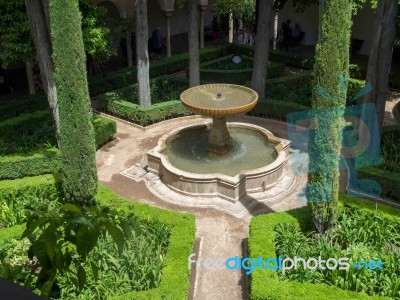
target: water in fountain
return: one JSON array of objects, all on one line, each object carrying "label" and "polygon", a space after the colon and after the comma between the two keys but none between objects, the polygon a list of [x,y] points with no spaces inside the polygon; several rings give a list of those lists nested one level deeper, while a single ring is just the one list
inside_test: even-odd
[{"label": "water in fountain", "polygon": [[275,144],[269,143],[267,138],[261,133],[255,130],[244,128],[229,128],[230,136],[230,151],[222,155],[216,155],[209,152],[209,130],[205,128],[204,129],[190,130],[183,131],[167,141],[165,153],[168,157],[171,164],[181,170],[193,173],[203,174],[218,173],[230,176],[234,176],[247,170],[252,170],[263,167],[271,163],[276,159],[277,155],[274,148]]}]

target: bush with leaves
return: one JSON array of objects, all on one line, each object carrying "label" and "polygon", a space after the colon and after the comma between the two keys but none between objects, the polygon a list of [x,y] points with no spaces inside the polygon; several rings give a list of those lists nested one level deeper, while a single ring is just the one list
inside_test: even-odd
[{"label": "bush with leaves", "polygon": [[[27,225],[22,237],[28,237],[31,243],[29,250],[29,257],[32,261],[36,261],[36,264],[32,266],[32,271],[38,274],[36,286],[41,291],[41,295],[46,296],[55,296],[60,293],[60,289],[58,285],[57,275],[67,272],[73,262],[76,269],[76,280],[73,281],[78,289],[82,289],[86,282],[86,271],[83,264],[89,254],[95,247],[100,237],[105,236],[107,232],[114,240],[119,255],[121,255],[124,247],[125,241],[131,237],[132,233],[132,229],[136,223],[136,219],[132,216],[126,216],[108,207],[95,206],[87,207],[81,207],[67,203],[61,207],[50,211],[44,210],[39,210],[34,212],[27,221]],[[97,266],[92,263],[93,274],[96,274]]]},{"label": "bush with leaves", "polygon": [[376,295],[400,298],[400,267],[397,262],[400,258],[399,248],[400,244],[400,219],[384,217],[382,211],[377,210],[372,213],[366,210],[345,206],[340,209],[338,221],[338,226],[322,235],[318,235],[314,232],[305,232],[290,224],[280,223],[275,229],[276,236],[275,243],[277,256],[288,257],[301,257],[306,258],[322,256],[322,259],[348,257],[350,264],[354,262],[374,260],[380,259],[383,263],[384,270],[368,270],[364,268],[355,268],[350,266],[349,270],[329,269],[304,270],[302,267],[284,272],[278,272],[281,279],[285,280],[333,285],[345,290],[362,291],[369,295]]}]

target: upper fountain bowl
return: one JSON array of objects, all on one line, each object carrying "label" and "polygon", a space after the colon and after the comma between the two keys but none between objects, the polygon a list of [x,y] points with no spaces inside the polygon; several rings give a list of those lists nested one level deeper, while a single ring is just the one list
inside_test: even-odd
[{"label": "upper fountain bowl", "polygon": [[258,100],[258,94],[253,90],[243,86],[231,84],[207,84],[190,88],[181,93],[180,98],[184,106],[190,111],[194,113],[215,118],[221,118],[248,112],[255,106]]}]

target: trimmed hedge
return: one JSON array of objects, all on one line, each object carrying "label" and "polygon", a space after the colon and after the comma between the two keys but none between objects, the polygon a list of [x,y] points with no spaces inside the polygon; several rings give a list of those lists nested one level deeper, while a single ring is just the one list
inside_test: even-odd
[{"label": "trimmed hedge", "polygon": [[286,120],[286,114],[296,112],[310,110],[311,108],[306,106],[286,101],[282,101],[273,99],[269,99],[263,100],[258,101],[256,105],[248,114],[253,116],[264,117],[272,117],[284,120]]},{"label": "trimmed hedge", "polygon": [[[376,181],[380,184],[382,189],[381,192],[382,196],[390,197],[392,199],[400,202],[400,174],[391,170],[384,170],[382,166],[373,167],[361,168],[357,170],[357,173],[360,178],[371,179]],[[400,125],[391,125],[389,126],[384,126],[382,130],[382,142],[397,143],[397,145],[400,141]],[[388,140],[385,139],[388,138]]]},{"label": "trimmed hedge", "polygon": [[46,97],[43,93],[39,93],[35,95],[30,95],[17,99],[3,103],[0,103],[0,121],[4,121],[4,120],[20,116],[22,114],[27,113],[31,113],[35,111],[47,109],[50,108]]},{"label": "trimmed hedge", "polygon": [[[114,297],[111,299],[150,299],[154,300],[169,299],[173,300],[182,299],[187,299],[188,295],[189,281],[190,271],[187,266],[187,257],[193,252],[195,237],[195,219],[194,215],[185,213],[180,213],[154,208],[148,205],[127,200],[111,192],[101,185],[99,185],[96,199],[100,204],[110,206],[126,212],[132,212],[138,217],[147,221],[159,221],[172,228],[167,253],[164,259],[164,263],[160,285],[159,287],[151,290],[138,292],[134,291],[126,294]],[[9,181],[2,181],[0,187],[0,194],[8,193],[14,193],[18,196],[22,193],[30,193],[42,197],[55,190],[60,191],[60,178],[52,175],[41,176]],[[24,229],[24,225],[0,230],[0,243],[10,239],[19,237]]]},{"label": "trimmed hedge", "polygon": [[89,94],[86,67],[86,59],[82,37],[81,22],[81,15],[78,0],[52,0],[49,5],[50,28],[52,47],[52,56],[54,64],[54,78],[57,89],[57,94],[60,125],[57,129],[60,142],[60,150],[63,163],[62,176],[66,200],[82,205],[91,203],[97,190],[97,174],[95,156],[96,149],[93,125],[91,121],[92,112]]},{"label": "trimmed hedge", "polygon": [[[250,299],[255,300],[292,300],[302,299],[315,300],[324,299],[328,300],[347,299],[388,299],[386,298],[369,296],[364,293],[343,290],[336,287],[323,284],[302,283],[291,281],[281,281],[275,271],[255,269],[252,274],[251,283]],[[249,244],[249,257],[255,258],[260,256],[264,259],[271,257],[276,257],[276,251],[274,242],[275,238],[274,228],[280,223],[288,223],[292,224],[298,228],[309,228],[311,223],[311,215],[309,207],[308,206],[284,212],[261,215],[253,218],[250,223]],[[381,208],[385,214],[398,215],[399,211],[394,209],[377,204],[361,199],[340,195],[340,203],[345,203],[352,206],[373,210],[377,207]]]},{"label": "trimmed hedge", "polygon": [[29,135],[33,133],[37,128],[46,126],[53,127],[50,108],[44,110],[38,111],[31,113],[25,113],[13,118],[8,119],[0,123],[0,136],[5,139],[10,138],[12,139],[24,132]]},{"label": "trimmed hedge", "polygon": [[[18,153],[11,155],[0,156],[0,180],[5,179],[14,179],[29,176],[33,176],[47,174],[59,173],[62,166],[59,149],[40,149],[40,150],[27,153]],[[8,134],[12,136],[19,136],[21,128],[29,127],[29,124],[36,123],[42,122],[42,126],[50,117],[48,113],[37,112],[39,113],[26,114],[8,121],[7,122],[5,128],[8,128]],[[111,140],[116,132],[116,121],[108,119],[95,115],[93,120],[93,124],[95,132],[96,147],[99,148],[107,142]],[[0,132],[2,129],[1,122],[0,124]],[[29,118],[30,115],[32,119]]]},{"label": "trimmed hedge", "polygon": [[[136,75],[136,67],[131,68],[125,68],[114,72],[103,77],[94,77],[89,82],[90,95],[93,96],[99,95],[115,89],[121,88],[128,85],[136,83],[137,80]],[[189,54],[186,53],[175,55],[163,60],[150,62],[150,77],[156,77],[162,75],[169,74],[184,70],[188,67],[189,61]],[[208,61],[226,55],[226,46],[216,46],[214,47],[209,47],[200,49],[200,61]]]},{"label": "trimmed hedge", "polygon": [[311,82],[313,77],[311,72],[304,72],[298,74],[271,79],[267,80],[266,84],[265,97],[267,99],[271,98],[274,99],[284,99],[289,102],[297,103],[298,104],[307,106],[311,106],[311,99],[312,91]]},{"label": "trimmed hedge", "polygon": [[381,195],[384,196],[389,197],[397,201],[400,201],[400,174],[387,171],[380,169],[377,167],[369,167],[367,168],[363,168],[356,170],[359,178],[371,179],[377,181],[381,186]]},{"label": "trimmed hedge", "polygon": [[185,109],[180,100],[176,100],[159,103],[146,107],[141,106],[136,104],[115,98],[116,99],[109,99],[106,104],[106,108],[107,112],[113,115],[130,121],[140,125],[145,126],[161,121],[175,117],[181,116],[190,115],[191,113]]},{"label": "trimmed hedge", "polygon": [[[252,68],[237,69],[231,70],[225,70],[213,68],[217,63],[223,62],[232,60],[230,55],[226,56],[200,64],[200,76],[202,80],[208,81],[225,83],[244,84],[246,81],[251,80],[252,74]],[[268,78],[273,78],[281,76],[283,72],[284,68],[283,64],[271,61],[268,65],[267,70],[268,68],[267,74]],[[244,57],[244,59],[252,60],[251,58]],[[188,76],[188,69],[186,69],[187,78]]]}]

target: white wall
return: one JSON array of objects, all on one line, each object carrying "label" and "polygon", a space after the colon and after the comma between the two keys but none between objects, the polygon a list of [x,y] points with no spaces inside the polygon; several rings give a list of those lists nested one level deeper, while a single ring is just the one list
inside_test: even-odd
[{"label": "white wall", "polygon": [[371,47],[373,30],[374,16],[374,12],[368,3],[353,17],[352,38],[364,40],[364,42],[358,54],[369,55],[370,47]]},{"label": "white wall", "polygon": [[[318,6],[315,5],[310,7],[303,13],[296,13],[295,9],[291,3],[287,3],[284,8],[279,12],[278,25],[290,18],[293,28],[295,23],[299,23],[302,30],[306,32],[305,36],[302,42],[305,45],[315,45],[318,37]],[[364,40],[364,42],[358,54],[368,55],[371,46],[374,15],[373,11],[369,4],[365,4],[363,8],[359,10],[357,14],[353,17],[352,38]]]}]

